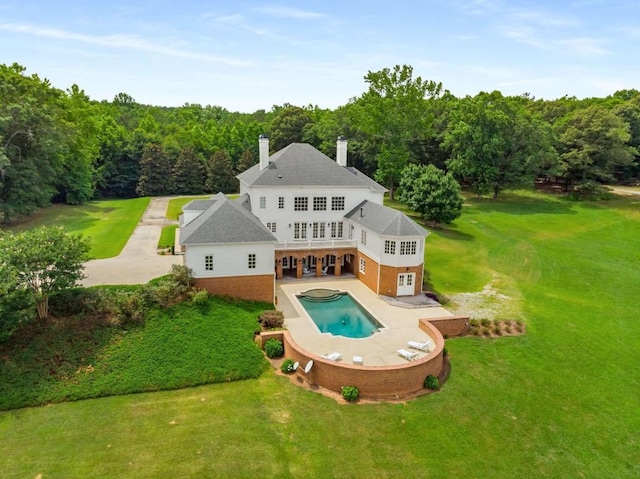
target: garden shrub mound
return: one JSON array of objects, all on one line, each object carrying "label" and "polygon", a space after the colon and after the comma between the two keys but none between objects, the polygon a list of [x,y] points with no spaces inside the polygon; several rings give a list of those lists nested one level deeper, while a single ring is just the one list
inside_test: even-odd
[{"label": "garden shrub mound", "polygon": [[0,346],[0,409],[4,410],[86,398],[180,388],[203,384],[259,377],[268,365],[254,339],[256,315],[265,308],[265,304],[231,300],[210,297],[205,303],[186,301],[164,309],[157,307],[151,309],[144,324],[121,326],[97,316],[51,318],[44,323],[34,324],[16,334],[10,342]]},{"label": "garden shrub mound", "polygon": [[523,335],[525,332],[525,324],[518,320],[495,320],[483,319],[479,320],[475,319],[470,319],[470,326],[468,334],[478,336],[494,338],[504,336],[508,336]]}]

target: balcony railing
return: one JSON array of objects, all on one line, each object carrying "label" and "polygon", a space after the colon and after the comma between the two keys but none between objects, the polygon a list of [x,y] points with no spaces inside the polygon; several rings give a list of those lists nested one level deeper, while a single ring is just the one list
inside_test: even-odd
[{"label": "balcony railing", "polygon": [[351,248],[356,247],[356,240],[332,239],[334,240],[301,240],[285,242],[278,242],[276,245],[276,250],[296,250],[307,249],[309,250],[323,248]]}]

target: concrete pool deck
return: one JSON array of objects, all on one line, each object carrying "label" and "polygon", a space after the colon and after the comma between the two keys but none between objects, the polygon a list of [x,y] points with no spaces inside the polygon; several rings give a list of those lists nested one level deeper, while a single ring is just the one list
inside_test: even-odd
[{"label": "concrete pool deck", "polygon": [[[303,349],[318,356],[338,351],[342,356],[342,364],[353,364],[353,356],[363,357],[363,366],[390,366],[408,363],[396,353],[398,349],[406,349],[409,341],[424,341],[432,338],[419,327],[419,319],[440,318],[454,315],[441,306],[432,306],[405,308],[393,305],[378,296],[357,279],[334,279],[325,277],[316,281],[312,280],[289,282],[279,282],[277,288],[278,308],[284,312],[286,326],[295,342]],[[293,296],[300,292],[315,288],[328,288],[348,292],[386,327],[368,338],[356,339],[342,337],[320,332],[299,303]],[[418,351],[420,359],[430,354]]]}]

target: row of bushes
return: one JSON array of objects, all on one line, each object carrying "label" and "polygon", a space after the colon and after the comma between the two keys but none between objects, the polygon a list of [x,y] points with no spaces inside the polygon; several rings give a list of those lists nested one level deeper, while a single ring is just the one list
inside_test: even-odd
[{"label": "row of bushes", "polygon": [[176,303],[190,295],[194,301],[205,301],[209,294],[205,291],[193,291],[192,286],[193,282],[191,271],[184,266],[173,265],[169,274],[143,285],[90,288],[77,288],[60,291],[51,297],[49,303],[50,314],[56,317],[80,316],[91,317],[100,317],[108,320],[115,325],[124,327],[143,324],[151,308],[157,306],[164,308]]},{"label": "row of bushes", "polygon": [[469,325],[470,325],[469,334],[480,336],[500,336],[504,334],[520,334],[524,332],[524,324],[518,320],[490,320],[485,318],[480,320],[476,319],[470,320]]}]

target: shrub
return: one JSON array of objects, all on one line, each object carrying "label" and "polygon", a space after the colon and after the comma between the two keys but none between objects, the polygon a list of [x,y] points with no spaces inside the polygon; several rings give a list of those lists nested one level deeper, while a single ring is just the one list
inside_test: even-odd
[{"label": "shrub", "polygon": [[267,330],[277,328],[282,328],[284,323],[284,315],[282,311],[274,310],[266,310],[259,315],[258,320],[264,329]]},{"label": "shrub", "polygon": [[284,349],[282,341],[274,338],[266,340],[264,348],[266,354],[269,358],[273,358],[281,356],[284,354]]},{"label": "shrub", "polygon": [[357,387],[353,386],[343,386],[341,389],[342,394],[343,398],[347,401],[352,402],[357,400],[359,396],[359,391]]},{"label": "shrub", "polygon": [[445,348],[443,348],[443,356],[448,356],[449,352],[448,354],[448,350],[445,346]]},{"label": "shrub", "polygon": [[191,300],[194,304],[201,305],[207,304],[209,297],[209,292],[205,289],[200,289],[202,290],[193,291],[191,295]]},{"label": "shrub", "polygon": [[495,324],[493,328],[493,333],[499,336],[503,335],[502,334],[502,329],[500,325],[499,324]]},{"label": "shrub", "polygon": [[483,327],[489,327],[491,325],[491,321],[489,319],[483,318],[480,322]]},{"label": "shrub", "polygon": [[142,291],[118,291],[113,298],[113,313],[118,324],[122,326],[143,324],[147,316],[148,308]]},{"label": "shrub", "polygon": [[189,268],[183,265],[176,265],[172,265],[169,273],[169,277],[172,282],[177,285],[182,286],[183,290],[182,292],[186,291],[192,288],[193,284],[193,271]]},{"label": "shrub", "polygon": [[611,199],[610,189],[592,180],[588,180],[576,185],[574,190],[569,196],[570,199],[577,200],[588,200],[597,201]]},{"label": "shrub", "polygon": [[425,379],[424,383],[424,387],[428,389],[435,390],[439,389],[439,381],[437,377],[431,374],[429,374]]},{"label": "shrub", "polygon": [[469,321],[469,325],[473,328],[474,327],[478,327],[480,324],[480,322],[476,319],[472,319]]},{"label": "shrub", "polygon": [[481,330],[481,334],[485,336],[490,336],[491,332],[491,330],[487,327],[483,327]]},{"label": "shrub", "polygon": [[294,372],[294,361],[291,359],[285,359],[280,368],[282,372],[286,374],[290,374]]}]

